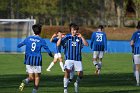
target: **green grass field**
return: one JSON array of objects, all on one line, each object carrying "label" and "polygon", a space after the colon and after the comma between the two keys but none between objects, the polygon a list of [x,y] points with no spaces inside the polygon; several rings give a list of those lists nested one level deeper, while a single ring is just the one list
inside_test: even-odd
[{"label": "green grass field", "polygon": [[[83,57],[84,76],[80,84],[80,86],[79,93],[140,93],[140,87],[136,87],[135,84],[135,79],[133,76],[131,57],[131,54],[105,54],[105,56],[103,60],[103,66],[100,77],[96,76],[94,73],[95,68],[92,63],[92,54],[90,53],[85,53],[84,52]],[[21,93],[18,89],[20,83],[27,75],[25,71],[25,67],[23,63],[24,58],[24,54],[0,54],[0,93]],[[58,63],[53,67],[51,72],[47,72],[45,71],[48,66],[52,60],[53,59],[48,56],[49,55],[43,54],[43,70],[41,78],[40,86],[38,92],[39,93],[63,93],[63,77],[64,73],[62,72]],[[31,93],[33,87],[33,83],[29,83],[31,84],[27,85],[22,93]],[[73,80],[72,84],[70,82],[68,89],[69,93],[74,93]],[[74,80],[77,77],[75,76]]]}]

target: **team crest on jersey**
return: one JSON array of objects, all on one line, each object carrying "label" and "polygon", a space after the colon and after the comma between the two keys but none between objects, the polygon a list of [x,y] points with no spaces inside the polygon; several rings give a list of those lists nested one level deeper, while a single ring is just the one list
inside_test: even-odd
[{"label": "team crest on jersey", "polygon": [[76,39],[77,42],[79,42],[79,39]]}]

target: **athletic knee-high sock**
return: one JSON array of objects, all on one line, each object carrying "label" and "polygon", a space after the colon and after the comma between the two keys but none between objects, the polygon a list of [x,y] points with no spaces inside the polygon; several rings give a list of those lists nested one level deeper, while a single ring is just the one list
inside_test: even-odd
[{"label": "athletic knee-high sock", "polygon": [[63,81],[65,90],[68,86],[69,79],[68,78],[64,78]]},{"label": "athletic knee-high sock", "polygon": [[99,68],[98,63],[97,61],[93,61],[93,65],[94,64],[96,68]]},{"label": "athletic knee-high sock", "polygon": [[54,63],[55,62],[51,62],[51,63],[47,69],[51,69],[53,67]]},{"label": "athletic knee-high sock", "polygon": [[60,66],[63,72],[64,69],[63,62],[59,62]]},{"label": "athletic knee-high sock", "polygon": [[136,65],[134,63],[133,66],[134,77],[136,77]]},{"label": "athletic knee-high sock", "polygon": [[37,89],[34,89],[33,87],[32,93],[37,93]]},{"label": "athletic knee-high sock", "polygon": [[100,70],[102,66],[102,62],[100,60],[99,65]]},{"label": "athletic knee-high sock", "polygon": [[27,78],[22,81],[26,84],[30,83],[29,82],[29,79]]},{"label": "athletic knee-high sock", "polygon": [[81,79],[78,75],[76,81],[78,83],[79,83]]},{"label": "athletic knee-high sock", "polygon": [[135,72],[136,76],[136,82],[139,83],[139,71],[137,71]]},{"label": "athletic knee-high sock", "polygon": [[70,73],[70,76],[69,81],[73,81],[72,80],[74,76],[74,71],[73,69]]}]

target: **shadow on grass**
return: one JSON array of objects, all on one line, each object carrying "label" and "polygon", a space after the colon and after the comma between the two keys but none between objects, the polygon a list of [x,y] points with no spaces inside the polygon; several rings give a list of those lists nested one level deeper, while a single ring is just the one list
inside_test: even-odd
[{"label": "shadow on grass", "polygon": [[[140,88],[135,87],[135,79],[131,73],[123,73],[121,74],[118,73],[114,74],[103,74],[99,77],[94,75],[84,75],[83,79],[81,80],[80,87],[82,88],[80,93],[138,93],[140,92]],[[38,88],[42,91],[38,93],[62,93],[63,89],[63,75],[47,75],[43,74],[41,75],[40,88]],[[21,81],[25,78],[26,78],[27,75],[19,74],[17,75],[0,75],[0,88],[0,93],[17,93],[19,92],[15,92],[19,85]],[[75,75],[73,82],[69,85],[70,89],[71,88],[73,87],[73,83],[75,81],[76,77]],[[28,88],[32,88],[33,87],[33,83],[32,83],[28,85]],[[49,89],[44,91],[43,89]],[[109,92],[108,90],[107,88],[109,88]],[[85,89],[89,89],[88,91]],[[5,91],[3,92],[1,92],[1,91]],[[111,89],[112,86],[112,91]],[[9,88],[9,92],[8,90]],[[13,88],[14,90],[12,90]],[[13,92],[11,91],[15,91]],[[73,93],[72,91],[71,93]]]},{"label": "shadow on grass", "polygon": [[119,74],[121,73],[116,73],[114,74],[101,74],[100,76],[92,75],[85,75],[81,83],[86,83],[82,86],[87,87],[85,86],[89,87],[92,86],[90,87],[97,86],[133,86],[131,85],[135,84],[135,79],[132,74],[133,73],[127,73]]}]

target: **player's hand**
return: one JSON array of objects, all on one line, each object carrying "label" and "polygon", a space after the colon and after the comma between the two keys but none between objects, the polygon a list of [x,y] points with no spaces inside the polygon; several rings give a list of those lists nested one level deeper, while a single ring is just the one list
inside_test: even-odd
[{"label": "player's hand", "polygon": [[52,37],[56,37],[57,36],[56,32],[55,35],[54,33]]},{"label": "player's hand", "polygon": [[54,57],[52,53],[50,53],[52,52],[48,53],[50,57]]},{"label": "player's hand", "polygon": [[83,36],[79,33],[77,33],[75,34],[79,37],[81,37]]},{"label": "player's hand", "polygon": [[62,36],[62,38],[66,36],[65,32],[64,34],[63,32],[61,38]]}]

